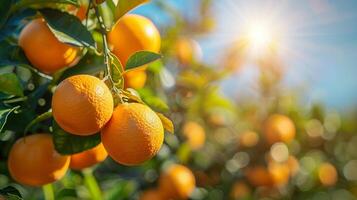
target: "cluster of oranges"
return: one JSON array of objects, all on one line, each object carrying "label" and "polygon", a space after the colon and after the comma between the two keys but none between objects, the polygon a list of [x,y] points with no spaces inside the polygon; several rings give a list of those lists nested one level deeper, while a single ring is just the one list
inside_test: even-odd
[{"label": "cluster of oranges", "polygon": [[[293,155],[286,154],[289,152],[276,152],[275,159],[271,151],[270,155],[265,157],[266,164],[252,164],[252,166],[247,166],[243,171],[245,178],[251,186],[255,187],[274,188],[279,188],[284,186],[288,183],[290,179],[298,174],[300,167],[298,159]],[[273,114],[268,117],[263,124],[263,140],[272,152],[274,145],[279,144],[289,145],[294,140],[296,133],[296,129],[293,121],[287,116],[280,114]],[[321,164],[317,169],[317,177],[323,186],[333,186],[337,180],[337,173],[335,167],[329,163],[326,162]],[[244,198],[250,195],[251,191],[250,187],[243,180],[238,180],[231,188],[231,194],[232,199],[239,199]],[[256,146],[260,139],[258,134],[253,131],[246,131],[239,135],[238,142],[242,148],[248,148]]]},{"label": "cluster of oranges", "polygon": [[196,186],[195,179],[193,174],[190,169],[182,165],[177,164],[173,164],[167,168],[159,178],[159,187],[156,189],[150,189],[142,193],[139,199],[142,200],[160,200],[181,199],[187,199],[192,193]]},{"label": "cluster of oranges", "polygon": [[[97,133],[101,133],[101,143],[91,149],[72,155],[60,155],[54,148],[52,135],[47,133],[29,135],[18,140],[13,146],[9,154],[8,167],[13,178],[20,183],[33,186],[39,186],[53,182],[64,176],[68,168],[79,170],[92,166],[105,160],[108,155],[121,164],[130,166],[140,164],[153,157],[159,150],[163,142],[164,134],[164,129],[161,121],[157,114],[146,105],[137,103],[122,103],[114,108],[112,92],[104,82],[95,76],[87,75],[74,75],[62,81],[55,90],[52,99],[52,108],[53,118],[61,128],[70,134],[81,136],[89,136]],[[19,43],[31,64],[41,72],[51,74],[61,69],[75,65],[79,59],[79,48],[60,42],[51,31],[43,18],[33,20],[25,26],[19,37]],[[160,34],[152,22],[143,16],[129,14],[124,16],[119,20],[108,34],[108,41],[114,54],[118,57],[124,66],[130,56],[136,52],[143,50],[155,52],[160,52]],[[139,69],[124,72],[126,87],[140,88],[144,86],[146,78],[145,65]]]},{"label": "cluster of oranges", "polygon": [[[299,167],[299,163],[293,155],[277,160],[270,156],[267,159],[267,166],[263,165],[256,165],[248,168],[243,171],[249,183],[254,186],[259,187],[259,186],[278,187],[282,186],[288,183],[290,177],[295,176],[297,172]],[[282,143],[287,144],[291,143],[294,138],[296,133],[295,126],[292,120],[288,117],[284,115],[278,114],[273,114],[266,120],[263,126],[263,132],[264,138],[268,146],[272,146],[277,143]],[[251,147],[255,146],[258,142],[259,138],[258,134],[252,131],[247,131],[240,135],[239,141],[242,147]]]}]

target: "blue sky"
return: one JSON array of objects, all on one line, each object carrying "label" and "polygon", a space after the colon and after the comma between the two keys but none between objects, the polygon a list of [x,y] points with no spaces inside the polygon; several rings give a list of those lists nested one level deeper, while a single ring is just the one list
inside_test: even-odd
[{"label": "blue sky", "polygon": [[[213,0],[213,6],[212,10],[217,24],[214,33],[197,38],[203,49],[205,62],[218,63],[218,58],[222,49],[236,40],[242,30],[244,23],[248,23],[251,18],[263,19],[268,18],[280,29],[284,30],[282,58],[288,70],[283,83],[289,87],[304,87],[306,100],[323,102],[331,108],[346,110],[352,107],[356,108],[357,102],[357,0],[351,0],[264,0]],[[244,68],[223,82],[223,92],[232,97],[254,95],[256,84],[256,67],[252,64],[247,64]],[[176,7],[189,18],[195,18],[197,0],[166,0],[171,4]],[[135,12],[149,16],[156,24],[169,23],[169,18],[161,13],[153,6],[149,4],[138,8]]]}]

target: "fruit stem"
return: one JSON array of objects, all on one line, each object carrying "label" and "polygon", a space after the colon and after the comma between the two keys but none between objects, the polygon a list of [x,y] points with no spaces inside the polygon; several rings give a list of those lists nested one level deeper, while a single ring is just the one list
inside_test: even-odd
[{"label": "fruit stem", "polygon": [[47,184],[42,186],[44,197],[45,200],[55,200],[53,185],[51,184]]},{"label": "fruit stem", "polygon": [[[114,81],[112,80],[111,73],[111,66],[110,57],[110,53],[107,41],[106,35],[106,31],[104,23],[102,18],[99,12],[99,10],[97,6],[93,3],[95,11],[96,16],[98,21],[100,25],[101,32],[103,45],[104,53],[104,60],[106,67],[106,76],[108,76],[110,81],[111,81],[111,84],[114,85]],[[91,0],[93,1],[95,0]]]},{"label": "fruit stem", "polygon": [[6,104],[17,103],[18,102],[25,101],[29,98],[26,96],[22,97],[20,97],[7,100],[4,100],[3,103]]},{"label": "fruit stem", "polygon": [[92,169],[88,168],[90,169],[87,169],[83,170],[84,181],[86,186],[90,193],[93,200],[102,200],[101,193],[101,191],[95,177],[94,177]]}]

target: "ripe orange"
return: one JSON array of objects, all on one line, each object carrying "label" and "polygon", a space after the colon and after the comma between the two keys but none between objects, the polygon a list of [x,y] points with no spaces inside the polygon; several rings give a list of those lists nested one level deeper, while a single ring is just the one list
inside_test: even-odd
[{"label": "ripe orange", "polygon": [[113,52],[120,60],[124,67],[128,59],[131,55],[138,51],[144,50],[149,51],[155,52],[159,52],[161,43],[160,35],[159,32],[153,23],[148,19],[142,16],[133,14],[127,14],[119,20],[108,34],[108,43],[113,47]]},{"label": "ripe orange", "polygon": [[288,165],[290,172],[290,176],[293,177],[297,174],[300,168],[300,166],[299,162],[295,156],[289,156],[288,160],[286,162],[287,166]]},{"label": "ripe orange", "polygon": [[179,38],[176,42],[174,46],[175,55],[177,59],[181,64],[186,65],[200,58],[202,51],[198,43],[194,40],[187,38]]},{"label": "ripe orange", "polygon": [[139,89],[143,87],[144,87],[147,77],[146,73],[144,69],[134,69],[136,70],[131,70],[126,72],[124,75],[124,80],[125,78],[124,84],[125,82],[125,88],[130,88]]},{"label": "ripe orange", "polygon": [[113,110],[113,99],[110,91],[103,81],[93,76],[87,75],[76,75],[66,79],[59,84],[54,93],[52,100],[52,109],[54,118],[61,128],[73,134],[80,135],[90,135],[99,132],[102,128],[111,118]]},{"label": "ripe orange", "polygon": [[19,183],[28,185],[33,186],[39,186],[54,182],[58,180],[64,176],[68,168],[70,161],[70,156],[63,156],[57,153],[54,147],[52,140],[52,136],[49,134],[35,134],[28,136],[24,137],[16,141],[10,151],[8,161],[8,168],[12,177]]},{"label": "ripe orange", "polygon": [[164,200],[164,199],[161,195],[160,191],[156,189],[150,189],[146,191],[145,191],[140,195],[139,200]]},{"label": "ripe orange", "polygon": [[290,174],[290,170],[288,165],[284,163],[270,162],[269,161],[268,169],[269,173],[272,178],[273,184],[276,186],[282,186],[287,184],[289,180]]},{"label": "ripe orange", "polygon": [[72,5],[69,7],[69,11],[74,13],[75,16],[81,20],[81,21],[86,19],[86,15],[88,7],[88,5],[80,5],[80,7],[77,7]]},{"label": "ripe orange", "polygon": [[[108,41],[111,47],[113,52],[119,59],[124,67],[126,63],[130,56],[136,52],[145,50],[157,53],[160,51],[161,40],[159,32],[153,23],[148,19],[142,16],[133,14],[127,14],[119,20],[108,34]],[[146,79],[146,75],[145,70],[141,69],[136,69],[132,71],[125,74],[125,87],[129,87],[137,89],[141,88],[145,85]]]},{"label": "ripe orange", "polygon": [[264,132],[266,139],[269,144],[272,144],[278,142],[283,142],[288,143],[292,141],[294,139],[295,135],[295,126],[292,120],[286,116],[278,114],[274,114],[269,117],[265,123],[264,128]]},{"label": "ripe orange", "polygon": [[90,167],[105,160],[107,156],[107,152],[101,142],[100,144],[99,144],[95,147],[85,151],[71,155],[70,168],[72,169],[79,170]]},{"label": "ripe orange", "polygon": [[259,141],[259,137],[257,133],[253,131],[246,131],[242,133],[239,136],[239,144],[243,147],[251,147],[255,146],[258,142]]},{"label": "ripe orange", "polygon": [[19,46],[21,46],[24,51],[26,56],[33,66],[37,68],[41,71],[47,73],[52,73],[60,69],[74,65],[78,61],[77,56],[78,52],[78,48],[61,42],[57,39],[46,24],[45,20],[41,18],[33,20],[28,24],[25,27],[21,32],[19,38]]},{"label": "ripe orange", "polygon": [[202,126],[195,122],[191,121],[185,123],[182,130],[183,132],[183,134],[186,138],[189,145],[192,149],[196,150],[204,146],[205,142],[206,134],[205,136],[205,131],[202,127]]},{"label": "ripe orange", "polygon": [[328,163],[325,163],[321,164],[318,170],[318,176],[322,185],[327,186],[333,186],[337,182],[338,176],[336,169],[332,164]]},{"label": "ripe orange", "polygon": [[191,194],[195,188],[195,178],[193,174],[190,169],[182,165],[174,164],[169,167],[161,176],[159,180],[159,189],[164,197],[168,199],[187,199]]},{"label": "ripe orange", "polygon": [[254,166],[245,170],[245,175],[250,184],[257,187],[262,186],[269,186],[273,185],[273,181],[271,176],[269,172],[265,167],[261,166]]},{"label": "ripe orange", "polygon": [[250,193],[251,193],[251,189],[247,186],[247,184],[241,181],[239,181],[234,183],[231,189],[230,195],[231,199],[237,200],[240,199],[244,199],[248,197],[249,197]]},{"label": "ripe orange", "polygon": [[116,107],[114,111],[111,119],[104,128],[101,135],[102,142],[109,155],[116,161],[124,165],[138,165],[152,158],[160,149],[164,138],[164,131],[162,123],[160,119],[155,112],[145,105],[136,103],[124,103]]}]

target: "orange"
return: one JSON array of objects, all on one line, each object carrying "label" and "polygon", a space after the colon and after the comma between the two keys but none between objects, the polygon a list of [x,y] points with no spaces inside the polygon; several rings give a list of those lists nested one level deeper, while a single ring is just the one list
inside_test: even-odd
[{"label": "orange", "polygon": [[161,43],[160,34],[156,27],[150,20],[145,17],[138,15],[132,14],[128,14],[121,17],[108,34],[108,41],[112,48],[113,53],[117,56],[123,65],[124,67],[128,59],[131,55],[138,51],[144,50],[154,52],[159,52]]},{"label": "orange", "polygon": [[262,186],[270,186],[274,183],[273,182],[272,178],[269,172],[265,167],[261,166],[254,166],[247,169],[246,168],[245,175],[250,184],[257,187]]},{"label": "orange", "polygon": [[100,144],[99,144],[95,147],[85,151],[71,155],[70,168],[72,169],[79,170],[90,167],[105,160],[107,156],[107,152],[101,142]]},{"label": "orange", "polygon": [[19,183],[28,185],[33,186],[39,186],[51,183],[60,179],[64,176],[68,168],[70,161],[70,157],[61,155],[54,149],[52,138],[51,134],[36,134],[28,136],[19,139],[12,147],[9,154],[8,163],[8,168],[12,177]]},{"label": "orange", "polygon": [[319,179],[322,184],[322,185],[327,186],[333,186],[337,182],[338,176],[336,169],[332,164],[328,163],[325,163],[321,164],[318,170],[318,175]]},{"label": "orange", "polygon": [[162,123],[160,119],[155,112],[145,105],[136,103],[125,103],[117,106],[114,111],[111,119],[102,131],[101,138],[102,138],[102,142],[109,155],[117,162],[124,165],[138,165],[152,158],[160,149],[164,138],[164,131]]},{"label": "orange", "polygon": [[259,141],[259,137],[257,133],[253,131],[246,131],[242,133],[239,136],[239,144],[243,147],[251,147],[255,146],[258,142]]},{"label": "orange", "polygon": [[132,70],[125,72],[124,77],[125,81],[124,82],[125,84],[125,88],[130,88],[139,89],[143,87],[144,87],[147,77],[146,73],[144,69],[134,69],[136,70]]},{"label": "orange", "polygon": [[156,189],[150,189],[146,191],[145,191],[140,195],[139,200],[164,200],[164,199],[161,195],[160,191]]},{"label": "orange", "polygon": [[231,189],[230,195],[231,199],[236,199],[234,200],[243,199],[249,197],[250,193],[251,193],[251,189],[245,183],[241,181],[238,181],[234,183]]},{"label": "orange", "polygon": [[[112,48],[112,52],[118,57],[124,68],[127,61],[131,55],[138,51],[149,51],[157,53],[160,51],[161,40],[159,32],[155,26],[150,20],[145,17],[138,15],[132,14],[128,14],[119,19],[118,21],[112,29],[108,34],[108,42]],[[126,73],[124,77],[125,79],[125,87],[129,87],[137,89],[141,88],[145,85],[146,79],[146,75],[145,70],[141,69],[135,69],[131,71]]]},{"label": "orange", "polygon": [[272,178],[273,182],[275,186],[282,186],[287,184],[289,180],[290,174],[290,170],[288,165],[283,163],[271,162],[270,162],[268,166],[268,170]]},{"label": "orange", "polygon": [[289,156],[288,160],[286,162],[287,166],[288,165],[290,172],[290,176],[293,177],[297,174],[300,168],[300,166],[299,162],[295,156]]},{"label": "orange", "polygon": [[59,84],[54,93],[52,100],[52,107],[53,117],[60,127],[70,133],[78,135],[90,135],[99,132],[102,128],[110,119],[112,115],[114,105],[113,104],[113,99],[110,91],[103,81],[93,76],[87,75],[75,75],[64,80]]},{"label": "orange", "polygon": [[194,40],[187,38],[179,38],[174,45],[175,55],[177,59],[181,64],[186,65],[198,59],[202,53],[202,51],[198,43]]},{"label": "orange", "polygon": [[78,7],[73,5],[69,5],[68,7],[68,11],[72,14],[74,15],[82,21],[86,19],[87,10],[88,8],[88,4],[84,2],[81,2],[80,6]]},{"label": "orange", "polygon": [[272,114],[266,121],[264,127],[264,132],[266,139],[269,144],[272,144],[278,142],[282,142],[289,143],[294,139],[295,135],[295,126],[292,120],[286,116],[279,114]]},{"label": "orange", "polygon": [[77,56],[78,52],[78,48],[61,42],[56,38],[47,25],[44,19],[40,18],[33,20],[28,24],[25,27],[21,32],[19,38],[19,46],[21,46],[24,51],[26,56],[33,66],[43,72],[48,73],[52,73],[60,69],[74,65],[78,61]]},{"label": "orange", "polygon": [[164,197],[168,199],[187,199],[191,194],[195,188],[196,183],[195,182],[195,178],[193,174],[190,169],[182,165],[174,164],[173,164],[162,174],[159,180],[159,189]]},{"label": "orange", "polygon": [[185,123],[182,130],[183,131],[183,135],[185,136],[190,147],[195,150],[199,149],[203,147],[205,143],[205,137],[206,139],[205,131],[202,127],[202,126],[195,122],[191,121]]}]

